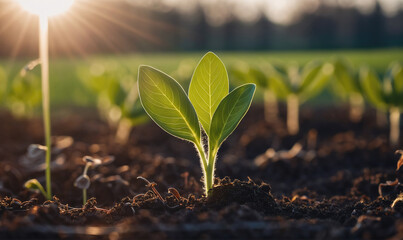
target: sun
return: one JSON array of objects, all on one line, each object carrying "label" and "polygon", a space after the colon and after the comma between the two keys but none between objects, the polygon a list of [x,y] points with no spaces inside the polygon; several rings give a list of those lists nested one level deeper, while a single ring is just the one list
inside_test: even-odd
[{"label": "sun", "polygon": [[31,13],[42,16],[52,16],[60,14],[66,11],[73,5],[74,1],[75,0],[16,0],[25,10]]}]

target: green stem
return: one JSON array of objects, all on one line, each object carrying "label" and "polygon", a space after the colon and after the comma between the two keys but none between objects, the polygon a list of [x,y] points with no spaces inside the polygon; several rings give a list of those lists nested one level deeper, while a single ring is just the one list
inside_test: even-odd
[{"label": "green stem", "polygon": [[270,90],[265,90],[264,93],[264,110],[265,120],[267,123],[271,123],[277,121],[278,115],[278,105],[276,97],[272,91]]},{"label": "green stem", "polygon": [[195,145],[198,151],[200,157],[201,165],[203,171],[204,181],[204,188],[206,196],[208,196],[208,191],[210,188],[210,186],[208,182],[209,181],[208,172],[208,163],[206,157],[205,151],[200,142],[196,143],[195,144]]},{"label": "green stem", "polygon": [[84,207],[87,201],[87,190],[85,189],[83,189],[83,205]]},{"label": "green stem", "polygon": [[[215,167],[216,153],[218,152],[213,149],[209,149],[208,158],[208,166],[206,176],[207,174],[207,183],[206,181],[207,187],[207,192],[212,189],[214,182],[214,177]],[[210,147],[210,143],[209,141],[209,145]]]},{"label": "green stem", "polygon": [[398,145],[400,136],[400,112],[399,108],[395,107],[392,107],[390,110],[390,142],[391,146],[395,147]]},{"label": "green stem", "polygon": [[287,97],[287,128],[290,135],[296,135],[299,131],[299,100],[297,95],[293,94],[292,94]]},{"label": "green stem", "polygon": [[50,119],[49,86],[49,66],[48,43],[48,18],[45,16],[40,16],[40,26],[39,43],[41,66],[42,88],[42,98],[43,116],[45,136],[46,148],[47,146],[46,155],[46,185],[47,199],[50,200],[52,196],[51,189],[51,171],[50,167],[51,155],[51,126]]}]

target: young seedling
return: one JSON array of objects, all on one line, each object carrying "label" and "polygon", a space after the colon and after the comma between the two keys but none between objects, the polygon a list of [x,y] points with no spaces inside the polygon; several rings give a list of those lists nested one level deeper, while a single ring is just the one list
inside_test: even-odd
[{"label": "young seedling", "polygon": [[232,75],[238,79],[243,82],[252,83],[256,84],[263,92],[264,110],[265,121],[268,123],[272,123],[278,121],[278,102],[275,94],[270,84],[269,78],[266,75],[260,68],[250,66],[245,63],[243,64],[238,64],[234,66],[231,70]]},{"label": "young seedling", "polygon": [[[162,72],[149,66],[140,66],[138,80],[139,95],[143,106],[148,115],[164,130],[174,136],[189,141],[194,144],[199,154],[202,169],[204,178],[204,186],[206,197],[213,186],[216,159],[219,148],[224,141],[235,129],[250,107],[255,91],[255,84],[245,84],[235,89],[229,93],[229,83],[226,69],[221,60],[213,53],[209,51],[201,60],[198,64],[192,77],[189,89],[188,97],[179,83],[169,76]],[[205,146],[202,136],[201,126],[207,138],[207,146]]]},{"label": "young seedling", "polygon": [[33,72],[34,68],[38,65],[38,60],[35,60],[26,65],[20,72],[7,83],[7,89],[5,102],[6,106],[14,116],[21,118],[26,117],[30,117],[40,112],[41,102],[42,97],[41,94],[41,81],[36,72]]},{"label": "young seedling", "polygon": [[350,62],[343,59],[338,59],[333,62],[335,83],[332,89],[338,89],[334,92],[343,98],[348,98],[350,107],[349,117],[352,122],[359,122],[362,118],[363,112],[364,114],[365,104],[364,99],[362,95],[361,85],[359,79],[359,73],[353,67]]},{"label": "young seedling", "polygon": [[87,201],[87,190],[90,186],[91,182],[89,177],[87,174],[89,168],[98,166],[102,164],[102,161],[99,159],[88,156],[84,156],[86,157],[83,157],[83,160],[86,164],[84,168],[83,174],[81,175],[75,180],[74,185],[76,187],[82,189],[83,193],[83,205],[85,205]]},{"label": "young seedling", "polygon": [[390,129],[390,145],[394,147],[398,145],[400,136],[400,113],[403,106],[403,69],[400,63],[393,63],[384,75],[382,79],[379,78],[375,71],[367,67],[362,67],[360,70],[360,78],[362,87],[364,94],[369,101],[371,103],[377,108],[385,111],[389,111]]},{"label": "young seedling", "polygon": [[311,62],[300,68],[297,64],[293,64],[282,66],[277,66],[267,63],[265,64],[263,69],[268,78],[269,84],[278,98],[287,101],[287,124],[288,132],[292,135],[299,133],[299,105],[303,102],[317,95],[326,85],[333,72],[333,66],[330,64],[324,64],[317,62]]},{"label": "young seedling", "polygon": [[[31,144],[28,148],[27,156],[32,159],[36,159],[44,157],[46,158],[47,148],[47,147],[37,144]],[[24,187],[30,190],[36,191],[39,190],[43,195],[43,196],[49,200],[49,195],[48,191],[45,191],[45,190],[41,184],[37,179],[31,179],[26,182],[25,181]]]},{"label": "young seedling", "polygon": [[124,144],[128,141],[130,131],[132,127],[143,123],[148,120],[147,114],[144,111],[138,98],[138,90],[134,83],[136,81],[131,70],[114,62],[109,62],[105,63],[99,62],[94,64],[89,68],[83,68],[79,69],[79,75],[85,84],[89,89],[97,94],[98,108],[100,113],[108,122],[112,128],[116,128],[116,133],[115,138],[117,142]]}]

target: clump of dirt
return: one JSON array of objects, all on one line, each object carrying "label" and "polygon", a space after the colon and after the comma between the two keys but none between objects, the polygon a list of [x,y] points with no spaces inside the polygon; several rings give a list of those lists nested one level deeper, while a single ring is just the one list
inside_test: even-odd
[{"label": "clump of dirt", "polygon": [[221,207],[229,205],[233,203],[244,204],[248,204],[248,206],[252,206],[254,209],[263,210],[267,212],[272,212],[277,206],[275,201],[271,193],[271,188],[269,184],[263,182],[259,185],[253,182],[253,180],[249,178],[248,182],[237,180],[231,181],[230,177],[226,177],[222,179],[216,179],[216,183],[210,194],[212,194],[208,197],[207,202],[208,206],[214,208]]}]

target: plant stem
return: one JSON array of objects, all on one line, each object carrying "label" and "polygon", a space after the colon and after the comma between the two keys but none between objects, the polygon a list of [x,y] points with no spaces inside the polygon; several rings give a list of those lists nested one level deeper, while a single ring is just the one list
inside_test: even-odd
[{"label": "plant stem", "polygon": [[264,93],[264,106],[265,120],[267,123],[271,123],[276,121],[278,117],[278,105],[276,97],[273,93],[273,92],[269,90],[265,90]]},{"label": "plant stem", "polygon": [[360,94],[356,93],[352,93],[349,98],[350,106],[350,111],[349,116],[351,121],[353,122],[357,122],[361,121],[364,110],[365,105],[364,104],[364,100],[362,96]]},{"label": "plant stem", "polygon": [[201,163],[202,171],[203,171],[204,183],[204,188],[206,196],[208,196],[208,192],[211,187],[211,183],[209,183],[209,178],[208,174],[209,168],[204,149],[201,143],[195,143],[195,145],[198,151]]},{"label": "plant stem", "polygon": [[[215,150],[210,148],[208,154],[208,161],[207,178],[207,187],[208,191],[213,188],[214,181],[215,163],[217,151]],[[209,147],[211,146],[209,141]]]},{"label": "plant stem", "polygon": [[85,189],[83,189],[83,205],[84,207],[87,201],[87,190]]},{"label": "plant stem", "polygon": [[297,95],[293,94],[292,94],[288,96],[287,101],[287,127],[289,134],[294,135],[296,135],[299,131],[299,100]]},{"label": "plant stem", "polygon": [[131,124],[129,120],[125,118],[124,118],[119,121],[115,136],[115,141],[119,143],[124,145],[127,144],[127,143],[129,139],[132,125]]},{"label": "plant stem", "polygon": [[391,107],[393,108],[390,108],[390,142],[391,146],[397,146],[399,142],[400,132],[400,112],[399,108],[395,107]]},{"label": "plant stem", "polygon": [[47,199],[50,200],[52,196],[51,189],[51,171],[50,167],[51,155],[51,126],[50,119],[49,86],[49,66],[48,43],[48,20],[47,16],[40,15],[39,20],[40,29],[39,40],[39,47],[41,66],[42,88],[42,100],[43,116],[45,135],[45,140],[47,149],[46,152],[46,185]]}]

